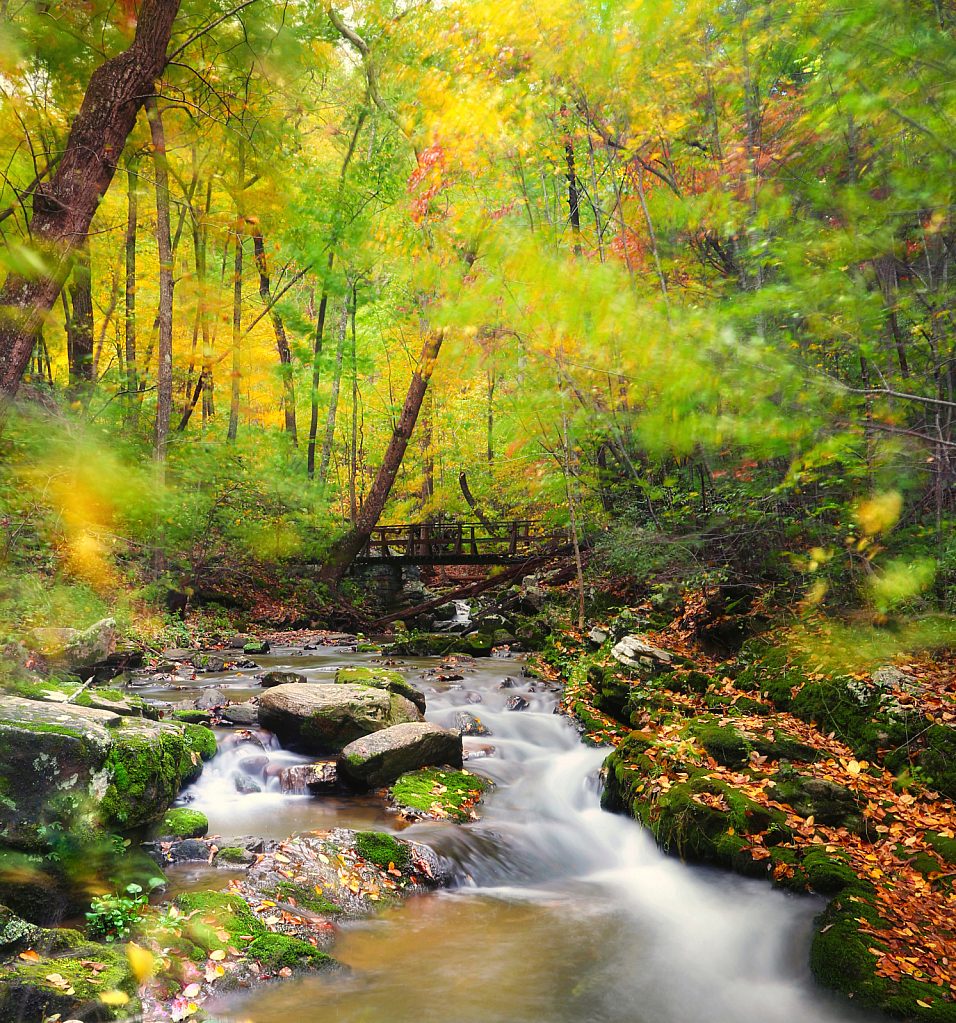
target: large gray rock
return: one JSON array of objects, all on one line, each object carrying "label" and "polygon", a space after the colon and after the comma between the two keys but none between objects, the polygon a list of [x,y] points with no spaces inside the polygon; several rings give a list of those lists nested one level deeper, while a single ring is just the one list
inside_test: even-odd
[{"label": "large gray rock", "polygon": [[265,687],[273,687],[286,684],[305,684],[310,681],[306,676],[296,672],[283,670],[271,670],[258,677],[260,684]]},{"label": "large gray rock", "polygon": [[406,772],[432,765],[462,766],[462,745],[460,735],[431,722],[420,722],[395,725],[352,742],[344,748],[340,770],[350,780],[360,785],[377,786],[389,784]]},{"label": "large gray rock", "polygon": [[630,667],[638,668],[642,666],[641,658],[648,658],[652,661],[668,664],[673,661],[673,654],[651,645],[647,641],[636,635],[625,635],[612,649],[611,654],[618,662]]},{"label": "large gray rock", "polygon": [[216,741],[210,730],[195,726],[127,718],[113,711],[0,696],[0,843],[22,849],[42,849],[46,843],[46,826],[57,821],[67,830],[101,826],[116,829],[136,826],[162,816],[184,783],[200,774],[203,760],[215,753]]},{"label": "large gray rock", "polygon": [[74,668],[89,666],[106,661],[116,648],[117,636],[115,618],[104,618],[83,631],[70,628],[38,628],[33,630],[29,637],[30,645],[51,662]]},{"label": "large gray rock", "polygon": [[70,804],[94,803],[101,799],[109,783],[109,772],[103,769],[115,740],[107,725],[120,720],[110,712],[4,696],[0,700],[0,842],[19,848],[40,848],[43,844],[43,828],[64,813]]},{"label": "large gray rock", "polygon": [[416,706],[404,697],[391,692],[362,685],[334,684],[299,684],[293,683],[272,688],[260,698],[259,721],[261,726],[275,733],[284,745],[297,744],[310,751],[321,752],[340,750],[358,738],[397,724],[422,720],[422,715]]},{"label": "large gray rock", "polygon": [[425,695],[420,690],[405,679],[399,672],[384,668],[364,666],[339,668],[333,681],[337,684],[358,684],[386,690],[402,696],[414,703],[423,714],[426,709]]}]

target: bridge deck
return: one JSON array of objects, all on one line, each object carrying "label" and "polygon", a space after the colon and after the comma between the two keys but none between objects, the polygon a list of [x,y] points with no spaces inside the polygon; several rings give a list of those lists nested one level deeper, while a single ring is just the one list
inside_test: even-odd
[{"label": "bridge deck", "polygon": [[459,523],[441,522],[378,526],[374,528],[365,547],[356,559],[356,563],[366,565],[383,563],[432,565],[479,564],[504,564],[517,563],[538,554],[555,539],[564,539],[564,533],[542,529],[532,520],[510,520],[485,523]]}]

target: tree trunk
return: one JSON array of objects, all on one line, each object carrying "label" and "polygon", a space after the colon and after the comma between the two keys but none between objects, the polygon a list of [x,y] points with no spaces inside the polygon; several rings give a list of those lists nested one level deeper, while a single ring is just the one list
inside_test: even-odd
[{"label": "tree trunk", "polygon": [[134,41],[128,49],[105,62],[93,73],[53,180],[37,186],[33,197],[32,242],[44,260],[48,271],[33,278],[11,272],[0,290],[0,305],[6,313],[0,325],[0,395],[10,398],[16,394],[23,371],[28,364],[45,315],[51,310],[66,278],[74,251],[84,242],[97,207],[110,184],[141,105],[151,93],[166,64],[166,51],[180,0],[144,0],[139,10]]},{"label": "tree trunk", "polygon": [[69,288],[72,310],[67,322],[70,387],[78,393],[88,388],[92,378],[93,344],[93,320],[92,279],[89,244],[85,242],[77,251],[73,272],[73,280]]},{"label": "tree trunk", "polygon": [[326,583],[337,586],[348,567],[364,546],[383,511],[415,426],[443,341],[443,333],[432,332],[423,347],[418,367],[410,383],[404,405],[379,469],[355,526],[339,541],[319,576]]},{"label": "tree trunk", "polygon": [[487,460],[490,466],[494,460],[494,394],[496,383],[496,375],[494,367],[487,371],[487,394],[488,398],[487,419]]},{"label": "tree trunk", "polygon": [[[281,316],[272,308],[271,315],[280,362],[284,395],[284,408],[285,430],[293,445],[297,447],[297,433],[295,409],[295,399],[290,350]],[[255,259],[260,279],[259,291],[264,304],[268,307],[271,300],[270,280],[262,233],[257,229],[253,235]]]},{"label": "tree trunk", "polygon": [[168,169],[165,137],[161,114],[154,98],[148,98],[146,104],[153,148],[156,190],[157,228],[156,232],[159,263],[159,331],[157,381],[157,405],[153,457],[163,474],[165,468],[172,401],[173,258],[170,224],[170,197],[168,183]]},{"label": "tree trunk", "polygon": [[569,216],[574,238],[574,252],[576,256],[581,256],[582,252],[581,237],[580,211],[577,180],[576,179],[575,158],[573,145],[570,139],[565,144],[565,151],[567,171]]},{"label": "tree trunk", "polygon": [[350,514],[350,522],[353,527],[358,523],[358,510],[356,498],[357,459],[358,449],[358,389],[356,327],[355,323],[357,306],[357,298],[356,289],[353,284],[352,293],[351,332],[352,336],[351,353],[352,379],[352,394],[351,411],[352,409],[349,484]]},{"label": "tree trunk", "polygon": [[423,405],[424,412],[421,445],[423,464],[423,481],[421,495],[421,508],[425,508],[432,500],[434,496],[434,462],[433,439],[433,395],[429,392],[425,397]]},{"label": "tree trunk", "polygon": [[127,390],[131,392],[127,399],[128,405],[132,409],[137,389],[135,293],[136,289],[136,239],[138,219],[138,178],[131,159],[127,165],[128,187],[128,213],[125,246],[126,272],[125,295],[125,345]]},{"label": "tree trunk", "polygon": [[232,327],[232,379],[229,426],[227,435],[229,440],[233,441],[237,439],[240,396],[241,368],[240,348],[241,332],[242,271],[243,267],[243,239],[239,232],[241,228],[238,224],[235,240],[233,320]]},{"label": "tree trunk", "polygon": [[336,360],[326,424],[326,431],[319,472],[319,482],[321,486],[325,485],[334,438],[335,426],[341,379],[345,339],[347,331],[349,311],[348,303],[343,299],[342,304],[342,314],[338,329],[338,336],[336,354]]},{"label": "tree trunk", "polygon": [[320,365],[322,350],[324,328],[328,304],[328,292],[323,290],[318,311],[313,348],[312,382],[310,400],[310,427],[307,454],[307,474],[310,479],[314,478],[315,468],[315,459],[316,439],[318,427],[318,388],[320,376]]}]

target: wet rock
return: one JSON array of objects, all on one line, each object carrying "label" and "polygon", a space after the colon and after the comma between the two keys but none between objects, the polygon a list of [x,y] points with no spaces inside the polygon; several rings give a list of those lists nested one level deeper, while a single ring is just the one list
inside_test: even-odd
[{"label": "wet rock", "polygon": [[261,786],[256,782],[243,774],[236,773],[233,776],[236,791],[242,794],[249,794],[260,793],[262,790]]},{"label": "wet rock", "polygon": [[191,661],[197,651],[187,648],[169,648],[163,651],[163,656],[167,662],[180,662]]},{"label": "wet rock", "polygon": [[210,857],[210,848],[205,842],[198,839],[187,839],[173,844],[167,850],[166,857],[169,862],[187,862],[208,861]]},{"label": "wet rock", "polygon": [[201,710],[208,710],[223,707],[228,703],[228,698],[221,690],[213,688],[214,689],[206,689],[195,702],[195,708]]},{"label": "wet rock", "polygon": [[505,676],[495,687],[497,689],[508,689],[515,688],[517,684],[513,678]]},{"label": "wet rock", "polygon": [[460,735],[431,722],[411,722],[390,727],[355,741],[344,748],[340,769],[349,780],[362,785],[379,786],[395,781],[400,775],[426,766],[447,764],[460,767],[462,763],[462,747]]},{"label": "wet rock", "polygon": [[455,715],[453,729],[460,735],[476,736],[491,735],[491,731],[485,726],[472,714],[466,711],[460,711]]},{"label": "wet rock", "polygon": [[260,667],[255,661],[245,657],[234,659],[233,664],[234,668],[245,669],[254,669]]},{"label": "wet rock", "polygon": [[526,709],[530,706],[530,701],[519,695],[514,695],[507,700],[506,707],[507,711],[522,711]]},{"label": "wet rock", "polygon": [[239,633],[231,636],[227,642],[227,646],[233,649],[243,649],[247,643],[254,641],[255,637],[249,634]]},{"label": "wet rock", "polygon": [[193,656],[192,663],[196,669],[211,673],[217,672],[221,672],[225,669],[226,659],[223,655],[216,653],[201,653]]},{"label": "wet rock", "polygon": [[453,602],[448,602],[433,609],[432,613],[436,621],[449,621],[455,618],[457,614],[457,605]]},{"label": "wet rock", "polygon": [[629,667],[638,668],[642,667],[642,658],[649,658],[654,661],[669,665],[673,659],[673,654],[651,645],[644,639],[636,635],[625,635],[611,650],[612,656],[620,663]]},{"label": "wet rock", "polygon": [[264,751],[265,748],[262,739],[251,730],[243,728],[225,737],[220,744],[220,749],[224,750],[245,744],[253,745]]},{"label": "wet rock", "polygon": [[258,725],[258,707],[249,701],[229,706],[222,709],[220,717],[223,722],[247,727]]},{"label": "wet rock", "polygon": [[351,684],[368,686],[389,691],[404,697],[417,706],[423,714],[427,706],[424,694],[404,678],[399,672],[383,668],[362,666],[341,668],[337,672],[334,680],[335,684]]},{"label": "wet rock", "polygon": [[293,671],[272,670],[267,672],[258,678],[259,682],[265,687],[271,687],[285,684],[306,683],[310,680],[305,676]]},{"label": "wet rock", "polygon": [[21,949],[26,950],[40,943],[44,935],[43,929],[36,925],[23,920],[5,906],[0,906],[0,951],[7,952],[13,952]]},{"label": "wet rock", "polygon": [[481,694],[474,692],[467,692],[465,697],[467,702],[471,704],[478,704],[482,702],[482,698]]},{"label": "wet rock", "polygon": [[470,744],[463,749],[463,760],[476,760],[494,756],[496,753],[496,749],[493,745],[487,744]]},{"label": "wet rock", "polygon": [[219,849],[215,855],[213,861],[215,865],[228,867],[239,866],[248,866],[256,862],[257,857],[255,853],[236,845],[229,844]]},{"label": "wet rock", "polygon": [[244,655],[264,655],[269,653],[270,645],[268,641],[263,639],[258,641],[254,639],[246,643],[243,648]]},{"label": "wet rock", "polygon": [[258,775],[262,774],[269,763],[269,756],[262,755],[260,756],[254,756],[246,757],[239,761],[239,768],[248,774],[254,775]]},{"label": "wet rock", "polygon": [[314,794],[333,791],[338,786],[338,775],[336,761],[328,760],[283,769],[279,774],[280,789],[284,792],[301,794],[309,792]]},{"label": "wet rock", "polygon": [[315,752],[339,750],[356,739],[400,723],[422,721],[422,715],[418,708],[403,696],[381,689],[349,684],[294,684],[274,687],[262,696],[259,707],[259,719],[262,725],[275,733],[284,745],[297,744]]},{"label": "wet rock", "polygon": [[547,603],[548,597],[548,592],[536,584],[525,585],[520,594],[518,608],[525,615],[536,615],[541,613]]}]

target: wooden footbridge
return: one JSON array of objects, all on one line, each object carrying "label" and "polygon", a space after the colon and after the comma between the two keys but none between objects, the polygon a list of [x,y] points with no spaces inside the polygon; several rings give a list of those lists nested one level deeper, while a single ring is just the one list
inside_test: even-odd
[{"label": "wooden footbridge", "polygon": [[563,531],[544,528],[534,520],[518,520],[457,523],[438,520],[430,523],[376,526],[356,560],[356,564],[367,565],[386,563],[428,565],[504,564],[519,563],[553,549],[556,542],[567,542]]}]

